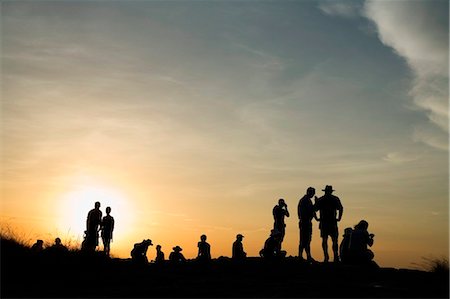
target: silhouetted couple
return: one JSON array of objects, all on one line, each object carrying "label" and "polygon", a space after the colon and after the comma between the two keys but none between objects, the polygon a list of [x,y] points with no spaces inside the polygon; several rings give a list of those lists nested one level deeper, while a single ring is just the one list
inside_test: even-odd
[{"label": "silhouetted couple", "polygon": [[106,208],[106,216],[102,218],[102,213],[100,209],[100,202],[95,202],[94,209],[90,210],[87,217],[86,225],[85,238],[82,244],[82,249],[87,251],[94,252],[98,245],[99,232],[101,232],[101,237],[103,242],[104,248],[104,253],[109,257],[110,251],[110,244],[113,238],[114,224],[114,218],[110,214],[111,210],[110,206]]},{"label": "silhouetted couple", "polygon": [[[300,234],[299,254],[299,258],[303,260],[303,251],[305,251],[309,262],[313,262],[314,260],[311,255],[310,246],[312,235],[312,219],[316,219],[319,223],[320,234],[322,239],[322,246],[324,254],[324,262],[329,262],[328,247],[328,237],[331,237],[334,261],[339,262],[338,245],[338,223],[341,219],[343,214],[343,207],[338,197],[332,195],[333,190],[332,186],[328,185],[322,190],[326,193],[320,198],[315,197],[315,203],[313,204],[311,199],[315,194],[315,189],[311,187],[308,188],[305,195],[300,199],[298,206],[298,210]],[[318,218],[315,211],[319,211],[320,217]]]}]

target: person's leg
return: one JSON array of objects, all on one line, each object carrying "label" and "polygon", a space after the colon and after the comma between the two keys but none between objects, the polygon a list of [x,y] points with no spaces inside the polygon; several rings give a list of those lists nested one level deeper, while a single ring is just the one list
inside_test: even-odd
[{"label": "person's leg", "polygon": [[305,249],[308,261],[313,261],[313,259],[311,255],[310,249],[310,245],[312,237],[312,227],[308,227],[306,232],[304,233],[307,233],[305,241]]},{"label": "person's leg", "polygon": [[332,246],[334,258],[334,261],[337,262],[339,261],[338,248],[338,234],[334,234],[331,236],[332,242]]},{"label": "person's leg", "polygon": [[304,239],[303,241],[304,236],[303,236],[304,234],[302,226],[301,226],[299,222],[299,233],[300,231],[299,238],[299,257],[302,261],[303,260],[303,256],[304,244]]},{"label": "person's leg", "polygon": [[328,262],[329,261],[328,248],[327,243],[328,239],[328,235],[324,234],[322,234],[322,246],[324,254],[324,262]]},{"label": "person's leg", "polygon": [[111,239],[108,238],[104,241],[106,241],[105,248],[105,252],[108,257],[110,254],[110,243]]}]

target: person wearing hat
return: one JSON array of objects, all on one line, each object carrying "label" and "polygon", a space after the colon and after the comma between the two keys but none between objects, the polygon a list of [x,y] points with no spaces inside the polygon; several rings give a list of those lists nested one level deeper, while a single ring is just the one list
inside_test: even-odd
[{"label": "person wearing hat", "polygon": [[299,253],[299,257],[303,262],[303,251],[307,252],[306,253],[308,262],[315,262],[311,255],[310,249],[310,245],[312,237],[312,218],[318,220],[311,198],[315,195],[315,188],[309,187],[306,192],[306,193],[300,200],[298,206],[299,227],[300,231]]},{"label": "person wearing hat", "polygon": [[173,252],[170,253],[169,257],[169,261],[173,262],[174,263],[181,263],[186,261],[186,260],[182,253],[181,254],[182,249],[181,247],[177,245],[178,246],[173,247]]},{"label": "person wearing hat", "polygon": [[327,185],[323,190],[325,193],[323,196],[317,199],[314,206],[316,211],[319,211],[320,216],[319,220],[320,222],[319,226],[321,233],[322,242],[322,246],[324,253],[324,262],[329,262],[328,247],[328,236],[330,236],[332,240],[332,246],[334,257],[334,261],[337,262],[339,261],[338,247],[338,227],[337,223],[341,220],[343,213],[343,207],[340,200],[337,196],[332,195],[333,189],[331,185]]},{"label": "person wearing hat", "polygon": [[245,259],[247,255],[246,252],[244,252],[242,241],[244,237],[241,233],[236,236],[236,240],[233,244],[232,249],[232,259],[239,260]]},{"label": "person wearing hat", "polygon": [[139,243],[134,244],[134,247],[131,252],[131,256],[133,261],[139,264],[147,264],[148,262],[147,253],[148,247],[153,245],[151,240],[150,239],[146,239]]}]

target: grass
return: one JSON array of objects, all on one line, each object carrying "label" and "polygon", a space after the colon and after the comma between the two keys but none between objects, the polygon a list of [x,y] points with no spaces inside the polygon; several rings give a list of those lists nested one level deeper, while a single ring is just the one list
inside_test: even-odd
[{"label": "grass", "polygon": [[412,263],[420,270],[422,270],[439,274],[443,274],[448,275],[449,273],[449,262],[448,258],[444,257],[422,257],[422,262],[420,263]]}]

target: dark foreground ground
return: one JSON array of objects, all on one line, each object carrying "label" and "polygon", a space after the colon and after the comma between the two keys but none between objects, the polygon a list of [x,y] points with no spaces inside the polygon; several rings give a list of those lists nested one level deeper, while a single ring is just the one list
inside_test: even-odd
[{"label": "dark foreground ground", "polygon": [[46,297],[89,297],[120,298],[143,297],[254,297],[260,298],[275,297],[332,297],[359,298],[366,297],[449,298],[448,273],[435,273],[413,270],[387,268],[371,269],[332,263],[309,265],[300,262],[292,257],[276,263],[267,263],[258,258],[250,258],[242,263],[234,263],[228,259],[218,259],[205,266],[192,262],[177,266],[167,264],[159,266],[152,264],[138,268],[128,260],[116,259],[108,259],[101,256],[89,257],[74,253],[62,257],[22,254],[2,248],[1,267],[1,297]]}]

